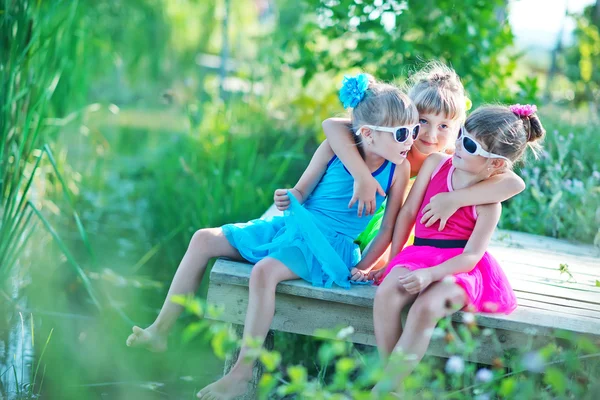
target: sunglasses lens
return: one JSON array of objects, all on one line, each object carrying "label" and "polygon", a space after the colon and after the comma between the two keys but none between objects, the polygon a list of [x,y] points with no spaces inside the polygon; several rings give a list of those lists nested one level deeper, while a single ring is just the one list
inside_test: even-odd
[{"label": "sunglasses lens", "polygon": [[463,133],[464,127],[461,126],[458,133],[458,139],[460,139],[463,135]]},{"label": "sunglasses lens", "polygon": [[403,127],[397,130],[395,136],[396,134],[396,140],[399,142],[403,142],[407,140],[409,134],[409,130],[407,128]]},{"label": "sunglasses lens", "polygon": [[475,154],[477,150],[477,143],[468,137],[464,137],[463,140],[463,146],[465,150],[471,154]]},{"label": "sunglasses lens", "polygon": [[412,134],[413,140],[416,140],[418,136],[420,129],[420,125],[416,125],[413,129],[413,133]]}]

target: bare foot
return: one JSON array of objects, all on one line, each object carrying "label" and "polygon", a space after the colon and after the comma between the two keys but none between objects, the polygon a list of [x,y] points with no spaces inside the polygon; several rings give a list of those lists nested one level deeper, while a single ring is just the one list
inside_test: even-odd
[{"label": "bare foot", "polygon": [[167,348],[167,340],[166,336],[159,333],[151,326],[145,329],[143,329],[135,325],[132,329],[133,333],[127,338],[126,345],[129,347],[140,347],[145,348],[153,352],[164,352]]},{"label": "bare foot", "polygon": [[231,400],[246,393],[251,376],[235,374],[230,372],[222,378],[204,388],[197,393],[197,398],[205,400]]}]

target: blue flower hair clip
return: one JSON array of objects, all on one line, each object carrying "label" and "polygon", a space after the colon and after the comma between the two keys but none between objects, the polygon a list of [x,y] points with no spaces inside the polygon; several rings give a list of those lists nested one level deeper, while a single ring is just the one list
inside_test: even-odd
[{"label": "blue flower hair clip", "polygon": [[344,108],[350,107],[355,108],[364,97],[369,85],[369,80],[367,74],[362,73],[355,76],[344,76],[341,88],[339,92],[339,96]]}]

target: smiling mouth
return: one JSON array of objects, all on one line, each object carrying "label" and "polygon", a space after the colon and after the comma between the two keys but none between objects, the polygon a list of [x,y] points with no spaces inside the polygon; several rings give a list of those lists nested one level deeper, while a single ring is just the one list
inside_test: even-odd
[{"label": "smiling mouth", "polygon": [[402,157],[406,157],[409,151],[410,150],[406,150],[402,152],[400,152],[400,154]]},{"label": "smiling mouth", "polygon": [[435,143],[429,142],[422,139],[419,140],[424,144],[428,146],[433,146],[437,144]]}]

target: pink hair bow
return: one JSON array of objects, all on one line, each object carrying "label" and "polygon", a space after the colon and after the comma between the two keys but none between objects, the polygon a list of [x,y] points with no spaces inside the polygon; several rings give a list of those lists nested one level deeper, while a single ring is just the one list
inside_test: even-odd
[{"label": "pink hair bow", "polygon": [[516,105],[511,105],[509,108],[513,113],[520,117],[528,117],[537,112],[537,106],[528,104],[524,105],[518,104],[514,104]]}]

